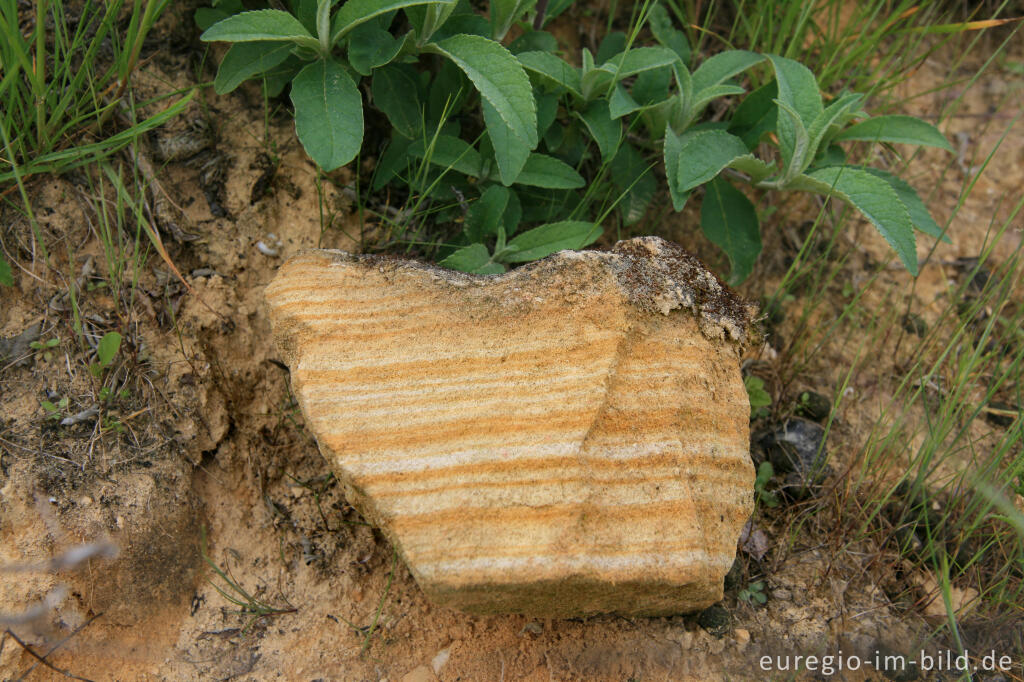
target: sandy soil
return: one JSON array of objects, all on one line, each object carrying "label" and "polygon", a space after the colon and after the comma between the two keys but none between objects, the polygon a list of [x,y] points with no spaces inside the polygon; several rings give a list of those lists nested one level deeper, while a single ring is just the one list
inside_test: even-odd
[{"label": "sandy soil", "polygon": [[[520,617],[471,617],[427,603],[394,551],[346,503],[307,432],[271,343],[261,292],[285,257],[316,245],[358,250],[366,230],[343,186],[349,174],[340,170],[318,195],[313,168],[297,144],[290,118],[275,104],[266,129],[259,90],[245,86],[227,98],[208,93],[155,142],[200,152],[157,164],[168,216],[194,241],[180,241],[166,228],[163,239],[187,287],[150,250],[135,290],[89,287],[106,277],[106,260],[80,176],[44,179],[30,185],[52,261],[47,267],[25,221],[4,213],[3,249],[18,264],[15,288],[0,288],[0,338],[12,338],[39,324],[38,338],[59,340],[50,357],[29,348],[0,367],[0,565],[37,567],[80,543],[110,541],[120,550],[116,558],[93,558],[74,571],[0,572],[0,603],[5,614],[22,612],[62,584],[68,595],[45,616],[11,629],[25,645],[0,634],[0,669],[8,679],[61,679],[26,650],[46,654],[48,665],[94,680],[609,680],[766,679],[757,662],[761,655],[908,650],[929,628],[915,612],[894,608],[879,585],[836,562],[827,550],[828,529],[812,523],[788,542],[785,527],[763,522],[772,546],[760,564],[746,556],[740,566],[745,575],[768,572],[768,603],[756,608],[738,600],[734,586],[723,603],[732,619],[722,632],[710,634],[695,617],[534,621]],[[994,64],[944,129],[961,151],[950,172],[943,152],[927,151],[914,158],[908,179],[925,194],[940,225],[955,208],[967,171],[981,163],[1024,103],[1020,78]],[[937,315],[956,270],[951,262],[980,254],[990,225],[1007,216],[1024,183],[1024,122],[1015,122],[949,230],[953,243],[936,249],[913,291],[911,305],[928,323]],[[898,357],[856,374],[829,441],[838,462],[857,447],[884,401]],[[125,344],[105,383],[125,396],[99,400],[100,383],[87,372],[64,293],[75,279],[86,335],[126,329]],[[198,57],[194,43],[171,30],[139,78],[143,95],[193,83]],[[828,395],[841,380],[856,340],[842,339],[823,346],[794,376],[788,392],[811,388]],[[778,232],[768,237],[760,275],[743,288],[752,299],[769,290],[782,273],[786,233],[814,215],[816,206],[796,202],[786,207]],[[852,249],[851,278],[867,263],[890,260],[893,254],[868,225],[842,237]],[[216,588],[237,597],[201,556],[202,537],[209,538],[209,559],[273,613],[260,617],[241,613]],[[905,86],[912,95],[947,79],[952,52],[931,58]],[[667,226],[667,234],[714,262],[717,257],[685,215]],[[911,278],[895,267],[883,275],[889,282],[871,305],[905,304]],[[68,397],[64,417],[100,403],[100,417],[61,427],[39,405]],[[907,101],[908,112],[935,116],[959,91],[953,89]],[[771,368],[783,347],[752,350],[750,358]],[[996,254],[1010,252],[1022,236],[1019,228],[1005,237]],[[972,74],[981,62],[968,60],[961,71]],[[794,332],[783,323],[780,339]]]}]

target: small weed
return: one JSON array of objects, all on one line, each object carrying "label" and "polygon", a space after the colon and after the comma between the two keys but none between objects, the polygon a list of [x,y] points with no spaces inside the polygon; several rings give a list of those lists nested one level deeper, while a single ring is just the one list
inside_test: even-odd
[{"label": "small weed", "polygon": [[105,369],[110,365],[120,348],[122,341],[122,336],[117,332],[107,332],[101,339],[98,344],[96,353],[97,353],[98,362],[89,364],[89,371],[94,377],[99,378]]},{"label": "small weed", "polygon": [[385,588],[381,596],[370,625],[366,626],[358,626],[343,617],[338,617],[358,634],[363,636],[363,642],[360,649],[360,655],[364,655],[368,650],[372,642],[372,638],[378,627],[380,619],[386,599],[390,591],[397,566],[398,556],[397,549],[393,549],[392,561]]},{"label": "small weed", "polygon": [[750,583],[738,593],[737,598],[740,600],[752,605],[757,604],[761,605],[765,604],[767,600],[767,596],[764,591],[765,585],[763,581],[756,581]]},{"label": "small weed", "polygon": [[747,391],[751,410],[751,420],[767,416],[770,414],[768,407],[773,403],[770,395],[765,389],[765,383],[763,379],[753,375],[747,375],[744,379],[744,385]]},{"label": "small weed", "polygon": [[56,404],[48,400],[44,400],[40,402],[41,406],[47,413],[47,418],[55,421],[59,421],[65,417],[69,402],[69,397],[61,397]]},{"label": "small weed", "polygon": [[774,469],[772,465],[769,461],[764,461],[759,465],[756,476],[754,485],[758,503],[767,507],[772,508],[778,507],[780,503],[777,497],[774,493],[767,490],[767,486],[774,475]]},{"label": "small weed", "polygon": [[31,349],[42,352],[42,356],[45,361],[49,362],[53,357],[52,349],[58,346],[60,342],[59,338],[51,338],[44,342],[38,341],[32,341],[29,345]]},{"label": "small weed", "polygon": [[202,526],[200,532],[200,548],[203,559],[223,582],[223,586],[219,585],[212,580],[207,580],[221,596],[239,608],[238,614],[250,617],[242,631],[243,635],[261,618],[297,612],[295,607],[274,607],[253,596],[241,586],[241,584],[232,578],[229,573],[223,570],[210,558],[207,547],[206,534],[206,527]]}]

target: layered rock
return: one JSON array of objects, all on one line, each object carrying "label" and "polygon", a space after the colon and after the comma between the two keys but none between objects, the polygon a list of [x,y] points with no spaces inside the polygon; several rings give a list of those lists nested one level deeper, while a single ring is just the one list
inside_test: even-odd
[{"label": "layered rock", "polygon": [[653,237],[619,242],[611,252],[563,252],[503,275],[475,276],[396,259],[319,250],[288,260],[266,291],[276,339],[309,427],[345,488],[350,501],[396,545],[422,589],[434,602],[471,612],[560,617],[606,612],[646,615],[674,614],[700,609],[719,600],[741,528],[752,510],[754,470],[749,456],[748,403],[737,360],[753,312],[682,248]]}]

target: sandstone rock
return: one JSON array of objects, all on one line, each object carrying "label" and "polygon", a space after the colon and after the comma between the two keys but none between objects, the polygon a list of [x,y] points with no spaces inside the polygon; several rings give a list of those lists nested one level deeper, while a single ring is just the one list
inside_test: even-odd
[{"label": "sandstone rock", "polygon": [[350,501],[395,544],[422,589],[434,602],[471,612],[563,617],[606,612],[657,616],[699,610],[722,599],[723,578],[732,564],[740,530],[752,511],[754,471],[749,455],[748,400],[737,364],[753,311],[680,247],[654,237],[619,242],[611,252],[563,252],[503,275],[476,276],[397,259],[329,251],[307,252],[288,261],[266,291],[275,335],[308,425],[345,488]]}]

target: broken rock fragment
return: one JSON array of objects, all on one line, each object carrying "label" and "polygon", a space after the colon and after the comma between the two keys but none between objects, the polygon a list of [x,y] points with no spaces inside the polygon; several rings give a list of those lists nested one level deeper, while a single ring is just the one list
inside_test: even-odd
[{"label": "broken rock fragment", "polygon": [[742,527],[752,511],[754,471],[749,455],[748,402],[737,359],[754,311],[680,247],[655,237],[619,242],[611,252],[562,252],[503,275],[477,276],[398,259],[324,251],[305,252],[284,264],[266,292],[277,344],[291,370],[292,386],[311,429],[354,505],[395,544],[424,592],[436,603],[475,613],[520,613],[538,617],[566,617],[608,612],[641,615],[669,615],[702,609],[720,600]]}]

